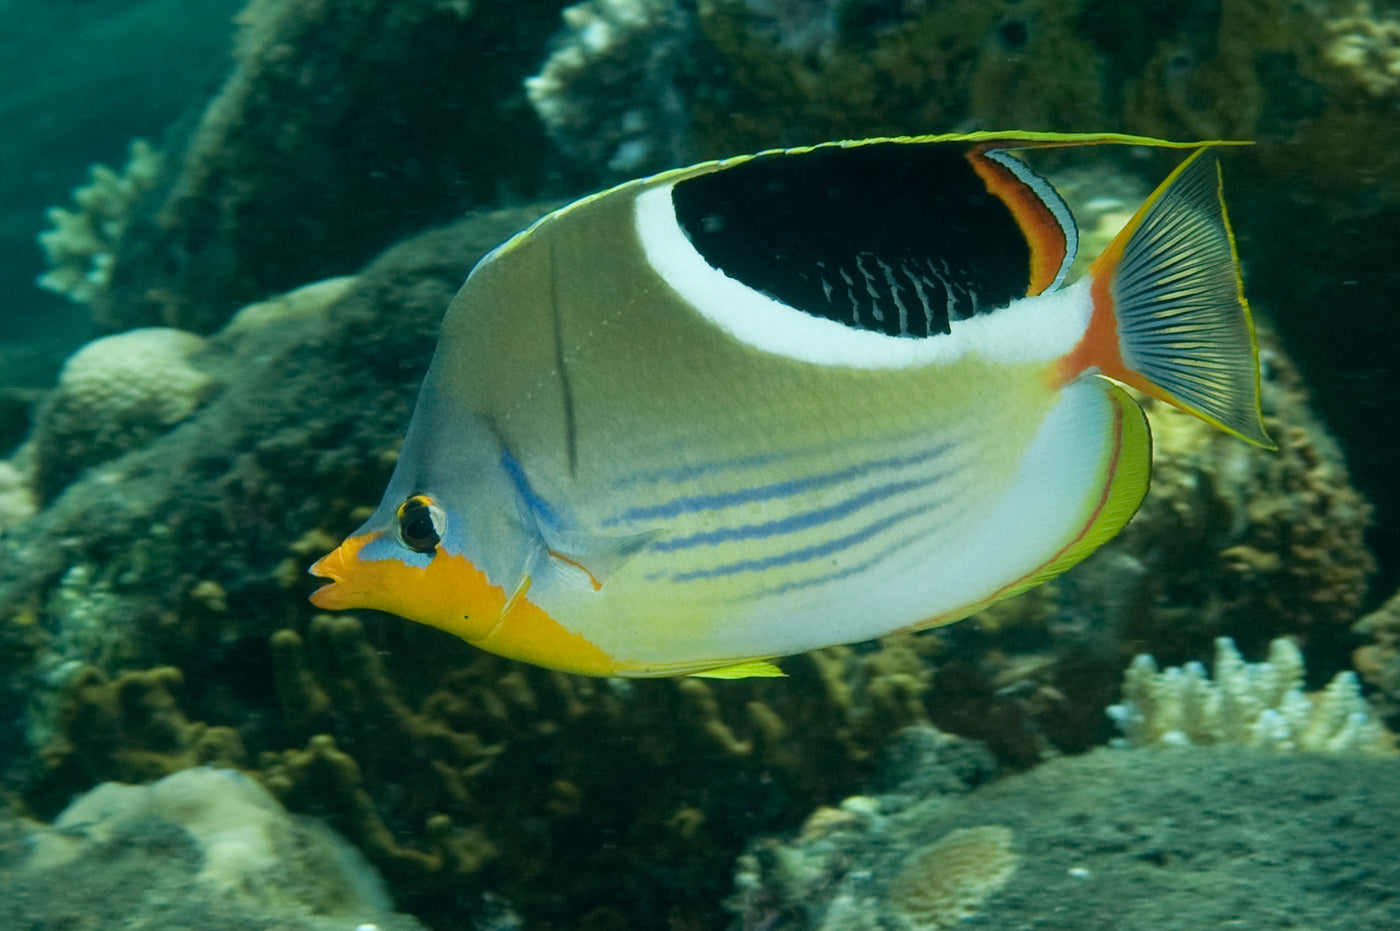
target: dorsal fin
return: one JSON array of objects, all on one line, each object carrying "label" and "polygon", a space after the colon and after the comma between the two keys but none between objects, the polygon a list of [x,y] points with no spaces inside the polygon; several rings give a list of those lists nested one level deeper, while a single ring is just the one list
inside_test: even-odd
[{"label": "dorsal fin", "polygon": [[1002,201],[1016,218],[1030,250],[1030,281],[1027,294],[1034,295],[1058,288],[1063,284],[1076,256],[1078,244],[1077,226],[1067,205],[1051,184],[1028,165],[1005,149],[992,146],[978,146],[968,153],[969,160],[990,191]]},{"label": "dorsal fin", "polygon": [[[855,327],[895,336],[926,337],[948,332],[958,320],[995,310],[1046,285],[1032,279],[1032,244],[1020,225],[1028,211],[1006,193],[1024,177],[1001,160],[980,150],[975,159],[990,167],[978,170],[965,145],[910,140],[872,142],[766,153],[676,182],[672,194],[677,220],[692,245],[708,263],[725,274],[796,309]],[[983,171],[993,172],[1000,189],[990,191]]]}]

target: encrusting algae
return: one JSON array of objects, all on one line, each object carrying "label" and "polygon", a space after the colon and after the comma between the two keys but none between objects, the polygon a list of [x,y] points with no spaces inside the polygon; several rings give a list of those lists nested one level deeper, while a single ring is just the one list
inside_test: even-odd
[{"label": "encrusting algae", "polygon": [[1005,884],[1015,869],[1019,858],[1013,848],[1013,832],[1004,826],[989,825],[953,830],[937,841],[913,853],[891,882],[886,893],[910,931],[949,931],[976,912],[983,902]]}]

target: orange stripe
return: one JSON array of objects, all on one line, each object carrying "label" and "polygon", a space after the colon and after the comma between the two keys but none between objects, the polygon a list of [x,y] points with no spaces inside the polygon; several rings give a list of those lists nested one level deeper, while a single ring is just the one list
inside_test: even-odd
[{"label": "orange stripe", "polygon": [[983,155],[992,146],[984,145],[971,148],[966,156],[988,191],[1007,206],[1026,238],[1030,251],[1029,285],[1026,296],[1039,295],[1053,283],[1065,258],[1067,243],[1064,232],[1058,221],[1035,192],[1005,167]]},{"label": "orange stripe", "polygon": [[1111,290],[1112,276],[1111,269],[1121,258],[1124,240],[1113,242],[1090,266],[1092,311],[1089,323],[1079,343],[1054,366],[1052,380],[1057,388],[1062,387],[1090,370],[1096,370],[1114,379],[1140,389],[1144,380],[1127,367],[1122,357],[1114,300]]},{"label": "orange stripe", "polygon": [[563,627],[528,597],[528,576],[516,593],[508,597],[504,589],[489,582],[485,574],[466,557],[439,550],[424,567],[415,567],[396,559],[360,560],[359,551],[381,534],[373,533],[350,538],[312,567],[312,573],[332,581],[311,595],[312,603],[327,610],[367,608],[387,611],[417,622],[437,627],[490,652],[559,670],[590,675],[611,675],[625,668],[588,639]]}]

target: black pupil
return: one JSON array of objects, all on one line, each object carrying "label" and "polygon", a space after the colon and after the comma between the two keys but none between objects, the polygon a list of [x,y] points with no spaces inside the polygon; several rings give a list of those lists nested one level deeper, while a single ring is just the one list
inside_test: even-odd
[{"label": "black pupil", "polygon": [[406,510],[400,522],[402,537],[407,545],[419,552],[432,552],[436,547],[440,538],[434,525],[429,508],[424,505],[416,505]]}]

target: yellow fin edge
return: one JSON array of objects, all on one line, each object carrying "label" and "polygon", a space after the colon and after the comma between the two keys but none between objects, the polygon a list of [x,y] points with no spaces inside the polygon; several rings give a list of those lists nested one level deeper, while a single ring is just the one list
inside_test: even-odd
[{"label": "yellow fin edge", "polygon": [[692,677],[723,679],[737,679],[753,677],[786,677],[786,673],[768,660],[752,659],[719,668],[690,673]]},{"label": "yellow fin edge", "polygon": [[1117,410],[1121,429],[1118,458],[1095,514],[1079,535],[1045,564],[980,601],[908,627],[904,631],[917,631],[943,626],[963,619],[996,603],[1020,594],[1061,574],[1083,560],[1103,544],[1117,535],[1138,510],[1148,490],[1151,470],[1151,439],[1150,428],[1142,409],[1125,389],[1106,378],[1102,378],[1106,392]]}]

